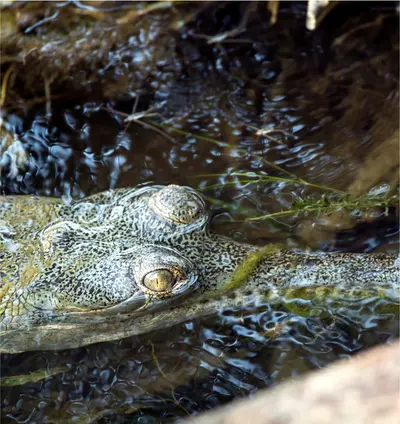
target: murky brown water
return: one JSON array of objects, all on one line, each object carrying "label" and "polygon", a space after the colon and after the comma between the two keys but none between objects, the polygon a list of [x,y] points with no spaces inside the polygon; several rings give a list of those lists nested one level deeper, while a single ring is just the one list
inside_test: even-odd
[{"label": "murky brown water", "polygon": [[[124,100],[52,102],[51,117],[41,105],[5,116],[6,129],[16,132],[30,154],[27,169],[12,179],[3,168],[1,194],[19,193],[80,198],[106,189],[144,184],[184,183],[202,191],[212,201],[213,230],[250,243],[282,242],[289,248],[354,251],[397,251],[398,228],[395,208],[357,219],[345,213],[325,227],[314,215],[296,215],[260,222],[244,222],[244,218],[290,209],[294,199],[321,196],[321,189],[282,181],[267,183],[253,179],[253,174],[286,178],[302,178],[310,183],[347,191],[372,152],[398,129],[398,21],[393,5],[356,6],[347,19],[341,7],[333,11],[314,34],[304,30],[305,5],[281,5],[278,26],[270,27],[267,14],[255,17],[246,31],[227,42],[209,44],[200,34],[215,34],[233,28],[247,5],[240,3],[214,13],[200,15],[178,37],[176,49],[183,70],[173,82],[166,68],[138,94],[137,113],[154,107],[153,122],[184,131],[161,134],[134,121],[127,128],[122,115],[110,111],[130,113],[135,102],[132,92]],[[2,375],[20,375],[35,370],[66,366],[66,370],[40,381],[2,389],[2,416],[5,422],[156,423],[202,412],[309,370],[315,369],[374,345],[393,341],[399,334],[398,315],[391,310],[379,313],[379,300],[365,299],[355,302],[327,302],[326,306],[305,316],[263,305],[179,325],[167,330],[125,340],[66,351],[2,355]],[[376,169],[381,189],[393,182],[393,175]],[[126,61],[136,53],[127,46],[123,53]],[[373,24],[380,13],[386,25]],[[256,134],[261,128],[280,132]],[[232,172],[247,173],[245,177],[232,176]]]}]

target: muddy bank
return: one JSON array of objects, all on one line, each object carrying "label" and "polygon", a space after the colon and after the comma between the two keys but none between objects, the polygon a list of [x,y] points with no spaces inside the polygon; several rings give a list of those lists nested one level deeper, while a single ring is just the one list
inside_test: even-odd
[{"label": "muddy bank", "polygon": [[171,7],[162,7],[160,12],[142,12],[147,7],[145,3],[127,2],[120,5],[116,2],[80,3],[74,4],[50,2],[17,2],[2,10],[1,17],[2,38],[1,57],[3,80],[3,85],[7,91],[2,106],[13,109],[24,108],[38,104],[57,100],[78,100],[88,96],[94,99],[112,98],[116,95],[129,96],[138,89],[149,89],[153,80],[158,80],[158,87],[152,86],[162,92],[168,84],[180,71],[179,59],[175,51],[176,43],[173,31],[167,31],[176,19]]}]

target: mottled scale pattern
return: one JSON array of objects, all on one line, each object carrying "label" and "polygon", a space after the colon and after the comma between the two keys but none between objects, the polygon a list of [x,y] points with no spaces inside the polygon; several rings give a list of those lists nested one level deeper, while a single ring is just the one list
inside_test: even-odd
[{"label": "mottled scale pattern", "polygon": [[[204,200],[191,188],[172,185],[112,190],[67,204],[59,200],[28,196],[0,197],[0,351],[19,351],[46,348],[74,347],[103,340],[110,340],[167,326],[232,305],[232,296],[220,298],[220,294],[231,289],[231,281],[237,280],[237,274],[259,249],[255,246],[241,244],[208,231],[209,218]],[[316,287],[333,286],[356,292],[366,287],[378,287],[397,288],[399,281],[399,269],[395,254],[298,254],[275,248],[265,255],[236,288],[236,303],[244,301],[249,294],[272,292],[282,293],[301,287]],[[171,289],[159,292],[149,289],[144,283],[144,278],[149,272],[155,279],[159,270],[161,275],[170,275],[174,282]]]}]

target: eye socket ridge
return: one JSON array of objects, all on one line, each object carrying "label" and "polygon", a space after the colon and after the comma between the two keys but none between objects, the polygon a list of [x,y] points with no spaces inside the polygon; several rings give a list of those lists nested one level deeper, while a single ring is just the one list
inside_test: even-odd
[{"label": "eye socket ridge", "polygon": [[150,271],[144,275],[141,282],[145,289],[149,290],[153,292],[162,293],[171,293],[175,287],[180,285],[186,281],[187,277],[183,271],[178,268],[174,267],[159,267],[161,268],[154,269]]},{"label": "eye socket ridge", "polygon": [[187,187],[174,185],[170,185],[162,188],[149,197],[148,202],[148,206],[157,216],[161,217],[170,222],[180,225],[189,225],[197,223],[202,217],[207,218],[204,200],[199,194],[192,189]]}]

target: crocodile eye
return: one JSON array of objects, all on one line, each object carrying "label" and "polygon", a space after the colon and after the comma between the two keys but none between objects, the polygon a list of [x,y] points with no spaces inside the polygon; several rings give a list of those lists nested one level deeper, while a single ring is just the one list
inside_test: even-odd
[{"label": "crocodile eye", "polygon": [[165,246],[145,245],[141,245],[125,252],[127,261],[131,261],[129,269],[128,276],[133,285],[146,295],[146,300],[157,300],[173,296],[175,298],[181,295],[188,294],[197,287],[198,276],[195,265],[190,261],[171,248]]},{"label": "crocodile eye", "polygon": [[161,269],[154,271],[152,271],[145,275],[143,279],[143,285],[150,290],[156,292],[172,292],[173,286],[180,280],[179,276],[166,269]]}]

